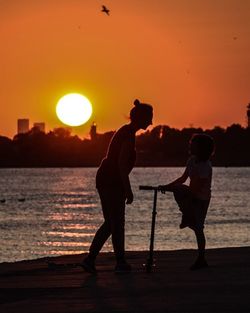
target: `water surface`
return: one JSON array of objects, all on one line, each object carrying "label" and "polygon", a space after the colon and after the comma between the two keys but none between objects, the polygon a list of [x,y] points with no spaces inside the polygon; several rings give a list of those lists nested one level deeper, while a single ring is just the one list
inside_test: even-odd
[{"label": "water surface", "polygon": [[[1,240],[0,253],[0,262],[76,253],[81,253],[87,251],[96,230],[103,220],[98,195],[95,188],[95,178],[96,168],[44,168],[42,169],[0,169],[0,200],[6,199],[5,203],[0,203],[0,236]],[[214,168],[212,192],[212,197],[206,223],[207,248],[242,246],[249,246],[249,218],[250,206],[249,202],[250,186],[250,168]],[[149,245],[153,198],[153,193],[149,191],[139,191],[138,186],[142,184],[156,185],[168,183],[182,173],[183,168],[135,168],[131,175],[131,180],[135,198],[134,203],[128,206],[126,212],[126,250],[147,250]],[[155,249],[164,250],[196,248],[195,239],[192,231],[188,229],[180,230],[178,226],[180,222],[180,213],[170,193],[164,195],[159,193],[157,205],[157,218],[155,240]],[[113,249],[109,240],[104,247],[102,251],[109,251]]]}]

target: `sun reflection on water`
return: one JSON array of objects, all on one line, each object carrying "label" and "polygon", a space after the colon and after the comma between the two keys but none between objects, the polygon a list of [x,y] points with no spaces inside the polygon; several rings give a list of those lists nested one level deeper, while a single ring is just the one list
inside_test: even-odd
[{"label": "sun reflection on water", "polygon": [[57,241],[59,242],[53,241],[48,241],[44,242],[39,242],[38,245],[42,246],[46,246],[63,247],[87,247],[90,245],[86,242],[78,242],[72,241],[74,242],[69,242]]},{"label": "sun reflection on water", "polygon": [[46,235],[53,236],[58,236],[63,238],[64,237],[81,237],[85,238],[86,237],[93,236],[93,232],[91,233],[78,233],[74,232],[76,233],[71,232],[67,233],[67,232],[49,231],[51,232],[46,232]]},{"label": "sun reflection on water", "polygon": [[93,215],[86,213],[82,213],[69,212],[65,213],[51,213],[47,218],[47,220],[62,221],[80,219],[84,221],[91,221],[95,218]]}]

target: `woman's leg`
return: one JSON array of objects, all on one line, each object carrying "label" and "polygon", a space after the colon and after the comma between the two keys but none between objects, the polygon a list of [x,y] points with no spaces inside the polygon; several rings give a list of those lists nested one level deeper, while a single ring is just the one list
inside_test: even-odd
[{"label": "woman's leg", "polygon": [[85,258],[82,264],[84,268],[87,272],[94,273],[96,272],[95,265],[95,260],[97,256],[102,248],[104,244],[111,234],[111,229],[109,221],[109,215],[107,212],[107,208],[109,204],[107,200],[107,194],[106,193],[99,190],[98,190],[101,202],[104,219],[104,222],[97,231],[94,237],[90,247],[88,256]]},{"label": "woman's leg", "polygon": [[104,214],[105,220],[108,224],[110,228],[110,232],[112,236],[112,242],[115,255],[118,262],[123,262],[125,258],[125,196],[122,187],[116,186],[116,188],[110,189],[99,190],[100,195],[102,203],[103,212]]},{"label": "woman's leg", "polygon": [[[125,197],[122,189],[117,188],[113,190],[105,188],[106,189],[99,189],[98,191],[100,196],[102,207],[104,217],[105,221],[96,233],[90,248],[89,254],[87,260],[88,266],[90,262],[91,271],[94,266],[95,259],[108,237],[112,234],[112,241],[113,247],[117,262],[116,268],[116,272],[127,272],[131,270],[131,266],[125,261],[125,239],[124,241],[125,233]],[[84,269],[88,270],[87,267],[86,265]]]},{"label": "woman's leg", "polygon": [[[111,219],[111,224],[112,242],[117,261],[123,260],[125,257],[125,211],[121,206],[118,211],[120,212],[115,212]],[[124,205],[124,209],[125,209],[125,203]]]},{"label": "woman's leg", "polygon": [[118,189],[114,190],[109,188],[105,188],[101,189],[98,189],[99,194],[102,206],[103,215],[105,221],[101,226],[96,233],[91,245],[90,250],[89,257],[95,259],[104,244],[111,234],[112,236],[112,242],[115,255],[117,259],[124,259],[125,250],[124,245],[124,239],[125,217],[125,198],[122,190]]},{"label": "woman's leg", "polygon": [[95,259],[96,257],[111,234],[112,230],[111,229],[110,207],[112,207],[112,199],[111,192],[109,188],[99,188],[98,191],[101,203],[104,220],[104,222],[100,227],[96,233],[93,240],[89,250],[89,257]]},{"label": "woman's leg", "polygon": [[107,240],[111,234],[111,231],[109,223],[105,220],[104,222],[97,231],[95,235],[89,250],[89,258],[90,258],[94,261],[102,248],[104,244]]}]

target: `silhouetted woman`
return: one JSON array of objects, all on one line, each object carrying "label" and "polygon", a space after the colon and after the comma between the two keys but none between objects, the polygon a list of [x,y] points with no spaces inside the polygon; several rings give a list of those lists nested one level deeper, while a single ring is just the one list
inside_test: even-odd
[{"label": "silhouetted woman", "polygon": [[107,239],[111,234],[113,247],[117,263],[116,262],[115,272],[127,272],[131,271],[131,266],[127,263],[125,258],[124,237],[125,215],[125,204],[131,204],[133,201],[133,194],[130,183],[129,175],[134,166],[136,158],[135,141],[135,135],[138,130],[145,129],[152,124],[153,113],[153,109],[151,105],[139,102],[139,100],[134,100],[134,106],[130,112],[130,123],[121,127],[114,135],[110,143],[106,157],[102,161],[96,176],[96,186],[100,197],[104,219],[104,223],[100,227],[96,233],[89,250],[89,254],[84,260],[82,264],[85,270],[92,273],[96,273],[95,260]]}]

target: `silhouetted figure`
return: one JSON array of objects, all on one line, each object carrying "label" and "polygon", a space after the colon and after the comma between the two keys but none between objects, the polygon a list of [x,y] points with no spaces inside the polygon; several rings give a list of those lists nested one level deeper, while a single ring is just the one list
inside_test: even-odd
[{"label": "silhouetted figure", "polygon": [[[187,227],[191,228],[195,232],[198,248],[198,257],[197,259],[190,269],[194,270],[198,269],[209,266],[208,265],[205,259],[205,249],[206,241],[203,229],[206,216],[210,201],[211,195],[212,167],[210,159],[214,151],[214,142],[211,136],[203,134],[196,134],[191,137],[189,148],[191,156],[187,162],[187,165],[183,175],[169,184],[159,186],[159,188],[163,193],[166,191],[173,191],[175,199],[182,213],[182,220],[180,226],[181,229]],[[189,186],[183,184],[190,177],[190,182]]]},{"label": "silhouetted figure", "polygon": [[96,186],[100,197],[104,219],[104,222],[96,233],[92,243],[90,247],[88,256],[84,260],[82,264],[85,270],[92,273],[96,272],[95,265],[95,260],[107,239],[112,235],[112,242],[117,264],[116,263],[115,272],[129,272],[132,268],[126,261],[125,257],[124,238],[125,214],[125,204],[131,204],[133,201],[133,194],[130,183],[129,175],[134,166],[136,157],[135,144],[135,135],[138,130],[147,128],[152,122],[153,114],[153,110],[151,105],[140,103],[139,100],[134,100],[134,106],[130,112],[130,123],[121,127],[114,135],[111,140],[106,157],[102,161],[96,176]]},{"label": "silhouetted figure", "polygon": [[25,198],[18,198],[18,201],[21,202],[25,202]]},{"label": "silhouetted figure", "polygon": [[104,5],[102,5],[102,10],[101,11],[108,15],[109,15],[110,10]]},{"label": "silhouetted figure", "polygon": [[5,203],[6,201],[6,199],[0,199],[0,203]]}]

